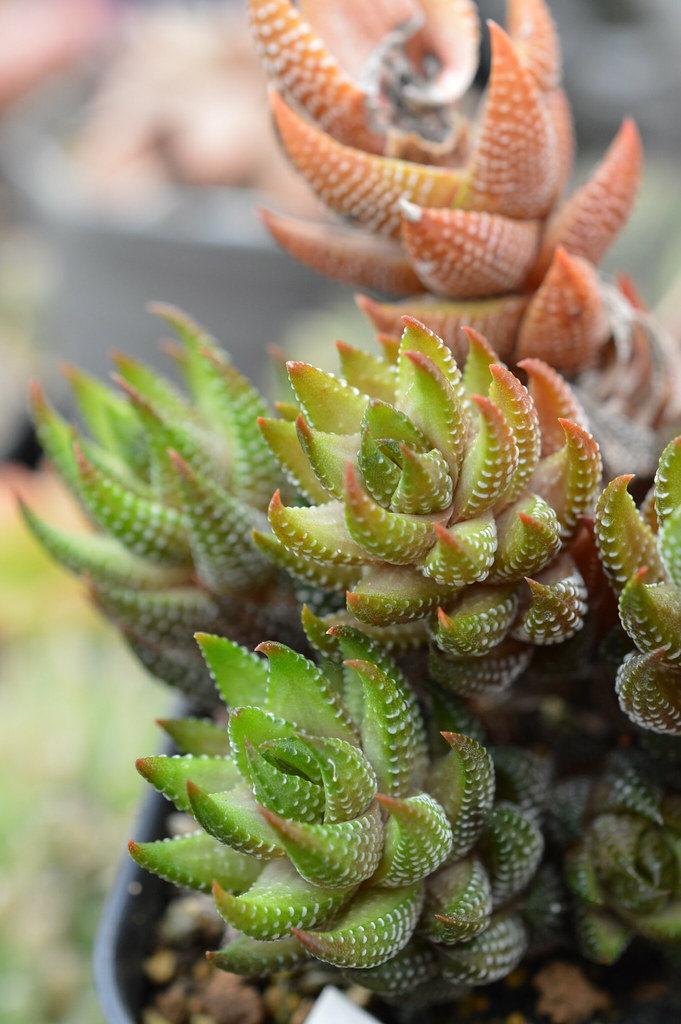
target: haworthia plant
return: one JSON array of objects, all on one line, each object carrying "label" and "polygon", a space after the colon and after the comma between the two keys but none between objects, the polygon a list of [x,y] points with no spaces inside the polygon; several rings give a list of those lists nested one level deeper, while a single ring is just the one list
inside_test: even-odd
[{"label": "haworthia plant", "polygon": [[636,724],[659,733],[681,736],[681,436],[668,443],[661,456],[652,491],[639,512],[626,488],[632,477],[618,477],[609,484],[599,499],[596,514],[596,537],[603,566],[618,597],[621,624],[638,650],[627,656],[618,669],[616,687],[621,707]]},{"label": "haworthia plant", "polygon": [[343,969],[360,983],[391,997],[414,989],[439,974],[453,988],[484,983],[506,975],[521,959],[530,935],[519,898],[531,884],[542,855],[543,839],[538,823],[546,794],[547,764],[538,762],[533,773],[521,757],[500,756],[499,778],[505,799],[496,799],[497,772],[493,755],[475,738],[445,730],[428,743],[422,711],[405,677],[377,643],[352,626],[337,626],[326,638],[335,656],[322,667],[273,640],[259,646],[261,660],[229,640],[201,633],[197,638],[221,696],[230,708],[228,729],[193,720],[166,725],[182,751],[180,755],[141,758],[138,770],[179,808],[193,815],[201,831],[178,839],[130,844],[132,855],[141,865],[176,883],[213,893],[218,911],[239,936],[209,957],[217,966],[234,972],[260,975],[313,958]]},{"label": "haworthia plant", "polygon": [[253,643],[275,625],[283,638],[295,638],[297,612],[292,588],[253,544],[252,529],[266,526],[266,508],[281,476],[255,422],[268,408],[256,390],[234,367],[212,337],[183,314],[167,305],[154,308],[180,339],[170,352],[187,388],[187,395],[159,374],[129,357],[115,356],[117,389],[110,389],[84,373],[71,368],[67,371],[84,430],[66,423],[35,386],[32,396],[37,433],[47,456],[75,496],[94,528],[91,533],[67,533],[41,520],[28,507],[23,510],[29,528],[57,560],[87,580],[97,605],[121,628],[143,663],[156,675],[196,697],[212,696],[212,685],[192,638],[196,629],[213,629]]},{"label": "haworthia plant", "polygon": [[268,508],[272,534],[255,533],[258,548],[284,569],[321,587],[346,591],[347,616],[380,638],[399,643],[421,642],[428,632],[455,676],[462,664],[487,654],[522,666],[522,646],[558,644],[581,628],[586,609],[586,587],[569,550],[579,519],[592,511],[601,475],[598,447],[581,421],[580,409],[565,382],[545,364],[535,359],[524,362],[528,388],[502,364],[481,334],[468,330],[469,354],[461,369],[444,343],[419,323],[406,317],[401,341],[385,343],[380,357],[339,345],[343,376],[338,378],[301,362],[289,363],[289,377],[300,413],[261,420],[262,433],[306,503],[285,504],[277,492]]}]

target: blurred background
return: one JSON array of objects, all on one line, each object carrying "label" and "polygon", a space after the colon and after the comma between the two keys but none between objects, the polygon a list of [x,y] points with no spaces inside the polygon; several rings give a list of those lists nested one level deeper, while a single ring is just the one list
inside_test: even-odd
[{"label": "blurred background", "polygon": [[[280,156],[270,130],[264,81],[252,52],[241,3],[98,0],[0,0],[0,774],[0,821],[0,1020],[5,1024],[102,1024],[90,979],[90,947],[103,895],[129,834],[140,789],[133,759],[160,746],[152,720],[169,708],[168,694],[148,679],[109,627],[88,606],[81,587],[52,564],[27,535],[16,512],[16,495],[60,526],[74,525],[78,515],[44,467],[26,415],[26,381],[38,376],[57,405],[69,409],[58,366],[66,359],[104,376],[112,348],[155,361],[161,329],[143,309],[147,300],[173,301],[206,324],[233,354],[235,364],[268,386],[264,349],[272,342],[315,361],[315,347],[338,338],[370,339],[349,290],[316,277],[275,250],[253,210],[258,202],[314,217],[315,201]],[[643,296],[681,340],[681,62],[681,4],[676,0],[554,0],[552,7],[562,35],[565,75],[581,147],[577,180],[596,162],[627,113],[638,119],[647,154],[645,179],[635,216],[605,269],[629,273]],[[503,20],[504,0],[480,0],[481,14]]]}]

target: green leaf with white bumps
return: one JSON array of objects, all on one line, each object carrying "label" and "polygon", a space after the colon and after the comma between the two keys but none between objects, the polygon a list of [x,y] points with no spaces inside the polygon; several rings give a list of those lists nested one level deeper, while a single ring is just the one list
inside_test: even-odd
[{"label": "green leaf with white bumps", "polygon": [[265,705],[269,675],[268,667],[265,661],[243,647],[226,638],[199,631],[195,636],[215,684],[228,707],[238,707],[242,705]]},{"label": "green leaf with white bumps", "polygon": [[369,662],[351,658],[345,662],[346,667],[356,673],[363,691],[363,716],[359,726],[362,748],[376,774],[378,790],[386,796],[400,798],[408,794],[421,741],[420,723],[417,711],[403,688],[387,674]]},{"label": "green leaf with white bumps", "polygon": [[446,653],[479,656],[489,652],[503,640],[515,618],[518,602],[516,587],[512,585],[489,586],[478,585],[466,588],[447,614],[442,608],[438,609],[437,624],[433,632],[433,638],[438,647]]},{"label": "green leaf with white bumps", "polygon": [[294,934],[316,958],[340,967],[369,968],[385,963],[408,943],[422,906],[422,887],[418,884],[398,888],[386,889],[364,888],[357,894],[329,931],[294,930]]},{"label": "green leaf with white bumps", "polygon": [[260,747],[262,754],[276,763],[282,763],[312,778],[316,773],[324,791],[324,823],[330,823],[352,819],[364,812],[376,794],[377,786],[375,773],[366,757],[353,745],[337,738],[301,737],[270,741]]},{"label": "green leaf with white bumps", "polygon": [[387,364],[385,359],[349,345],[343,342],[336,342],[340,365],[344,380],[361,392],[389,402],[394,401],[395,395],[395,370],[391,365]]},{"label": "green leaf with white bumps", "polygon": [[389,816],[384,825],[383,856],[372,878],[372,884],[385,887],[395,887],[410,884],[426,877],[442,864],[449,854],[452,844],[452,835],[449,823],[444,811],[434,799],[425,793],[402,800],[378,794],[377,799]]},{"label": "green leaf with white bumps", "polygon": [[269,859],[285,856],[285,850],[276,833],[264,818],[249,789],[244,785],[238,785],[227,793],[208,793],[190,781],[186,786],[191,812],[207,833],[238,852],[260,859]]},{"label": "green leaf with white bumps", "polygon": [[520,640],[540,646],[562,643],[582,628],[588,608],[586,587],[583,578],[572,562],[562,556],[547,572],[546,581],[525,579],[531,593],[530,604],[513,628],[512,635]]},{"label": "green leaf with white bumps", "polygon": [[262,808],[261,814],[277,836],[278,841],[301,876],[314,885],[342,888],[359,884],[372,876],[380,860],[383,840],[383,829],[378,805],[374,804],[363,814],[352,820],[327,824],[307,824],[287,820]]},{"label": "green leaf with white bumps", "polygon": [[266,519],[222,488],[194,471],[176,455],[170,454],[176,469],[182,510],[196,574],[199,580],[209,591],[217,593],[249,587],[255,587],[272,576],[272,567],[253,546],[252,533],[254,525],[266,526]]},{"label": "green leaf with white bumps", "polygon": [[478,857],[470,856],[440,870],[429,883],[420,929],[434,942],[449,945],[468,940],[484,931],[489,923],[492,910],[492,893],[488,874]]},{"label": "green leaf with white bumps", "polygon": [[497,524],[492,512],[488,511],[480,516],[459,522],[446,528],[439,523],[434,524],[436,541],[421,564],[421,570],[437,583],[454,588],[460,588],[483,580],[487,577],[494,562],[497,545]]},{"label": "green leaf with white bumps", "polygon": [[215,881],[224,889],[237,894],[248,890],[256,880],[262,869],[262,863],[253,858],[233,850],[202,832],[187,836],[151,842],[129,844],[129,851],[136,862],[142,867],[176,885],[210,893]]},{"label": "green leaf with white bumps", "polygon": [[405,350],[400,353],[399,366],[400,388],[398,404],[400,409],[408,415],[410,419],[429,439],[430,446],[439,450],[449,470],[452,484],[456,483],[461,468],[467,427],[462,398],[433,360],[420,352]]},{"label": "green leaf with white bumps", "polygon": [[602,465],[598,445],[586,429],[569,420],[558,419],[565,436],[565,445],[554,454],[540,461],[529,483],[529,489],[544,498],[554,509],[560,522],[563,538],[569,538],[574,532],[580,517],[592,513],[601,479]]},{"label": "green leaf with white bumps", "polygon": [[366,561],[381,561],[393,564],[409,564],[423,556],[435,540],[432,523],[422,521],[420,517],[412,517],[385,510],[364,491],[356,477],[352,467],[348,465],[346,479],[344,502],[345,525],[352,539],[366,554]]},{"label": "green leaf with white bumps", "polygon": [[238,771],[233,760],[229,758],[186,755],[160,755],[138,759],[136,763],[137,770],[160,792],[174,803],[179,810],[190,810],[190,803],[187,793],[187,781],[200,786],[209,793],[215,793],[230,789],[240,781]]},{"label": "green leaf with white bumps", "polygon": [[257,650],[267,656],[269,663],[269,675],[266,699],[267,708],[274,714],[290,716],[302,730],[316,736],[328,736],[351,742],[359,741],[356,728],[335,690],[322,673],[311,661],[282,644],[270,640],[259,645]]},{"label": "green leaf with white bumps", "polygon": [[472,849],[482,831],[494,800],[494,769],[491,755],[478,743],[469,737],[449,733],[444,735],[451,748],[448,754],[434,763],[428,777],[426,789],[442,806],[452,826],[453,844],[451,855],[453,859],[462,857]]},{"label": "green leaf with white bumps", "polygon": [[116,539],[97,534],[79,533],[59,530],[40,518],[20,501],[19,506],[23,518],[31,532],[55,560],[74,573],[87,576],[96,586],[133,587],[137,589],[152,589],[187,582],[187,569],[182,567],[170,567],[151,563],[129,551]]},{"label": "green leaf with white bumps", "polygon": [[264,438],[270,449],[279,462],[287,477],[299,492],[313,503],[322,503],[328,500],[327,488],[321,483],[313,470],[307,455],[301,446],[299,430],[296,423],[283,419],[276,419],[268,417],[260,417],[259,425]]},{"label": "green leaf with white bumps", "polygon": [[415,987],[426,983],[435,978],[439,971],[439,967],[436,955],[432,947],[417,940],[412,940],[401,950],[383,964],[368,969],[346,969],[344,973],[353,981],[364,988],[377,992],[385,998],[394,998],[412,993]]},{"label": "green leaf with white bumps", "polygon": [[602,564],[615,590],[619,592],[640,567],[646,566],[649,574],[648,582],[663,582],[667,576],[659,553],[655,536],[636,508],[633,500],[626,487],[632,476],[620,476],[609,483],[598,500],[595,518],[595,535]]},{"label": "green leaf with white bumps", "polygon": [[155,563],[172,566],[188,565],[190,556],[190,550],[179,511],[161,501],[145,497],[121,484],[117,479],[108,475],[86,458],[81,448],[77,446],[75,454],[78,497],[95,523],[118,540],[130,551]]},{"label": "green leaf with white bumps", "polygon": [[681,437],[675,437],[665,448],[660,457],[654,483],[654,495],[655,509],[659,526],[663,527],[668,519],[681,507]]},{"label": "green leaf with white bumps", "polygon": [[500,803],[490,812],[482,845],[483,857],[491,882],[492,899],[495,906],[502,905],[520,893],[528,884],[536,872],[544,850],[544,842],[542,832],[533,817],[512,804]]},{"label": "green leaf with white bumps", "polygon": [[647,583],[647,570],[643,569],[634,575],[624,587],[619,600],[620,619],[624,628],[643,654],[662,651],[665,662],[676,665],[681,661],[681,590],[671,583]]},{"label": "green leaf with white bumps", "polygon": [[561,527],[554,509],[538,496],[533,494],[526,494],[503,512],[497,519],[497,549],[488,577],[489,582],[502,582],[509,579],[517,580],[537,572],[554,559],[561,547]]},{"label": "green leaf with white bumps", "polygon": [[278,490],[273,497],[269,509],[269,522],[277,538],[297,556],[335,565],[362,565],[372,561],[362,546],[353,539],[346,526],[343,505],[334,501],[312,507],[284,506]]},{"label": "green leaf with white bumps", "polygon": [[303,362],[289,362],[287,366],[290,382],[305,417],[312,427],[322,431],[333,431],[343,434],[351,434],[359,431],[366,406],[369,399],[357,389],[331,374],[323,371]]},{"label": "green leaf with white bumps", "polygon": [[643,655],[633,654],[623,661],[618,670],[616,681],[616,692],[622,709],[634,723],[654,732],[677,736],[681,734],[681,670],[666,664],[664,649]]},{"label": "green leaf with white bumps", "polygon": [[250,887],[240,895],[234,895],[217,883],[213,890],[217,909],[226,922],[250,937],[264,941],[283,938],[295,927],[312,927],[334,915],[354,892],[354,888],[325,888],[307,883],[286,861],[269,861]]},{"label": "green leaf with white bumps", "polygon": [[255,977],[267,977],[280,971],[289,970],[309,958],[307,952],[294,936],[289,936],[283,939],[263,942],[243,936],[239,936],[222,949],[207,954],[208,960],[216,967],[226,972]]},{"label": "green leaf with white bumps", "polygon": [[517,469],[519,456],[518,449],[510,426],[496,405],[484,396],[474,395],[473,400],[477,410],[475,437],[465,453],[457,486],[454,496],[454,510],[458,518],[473,518],[492,508],[506,492]]},{"label": "green leaf with white bumps", "polygon": [[492,919],[487,929],[471,939],[442,949],[442,973],[445,979],[457,985],[476,985],[490,984],[506,976],[520,963],[527,946],[527,930],[518,914],[500,914]]},{"label": "green leaf with white bumps", "polygon": [[375,626],[389,626],[396,623],[411,622],[422,618],[446,599],[452,592],[452,588],[426,578],[416,569],[409,567],[371,566],[346,596],[347,608],[360,622]]}]

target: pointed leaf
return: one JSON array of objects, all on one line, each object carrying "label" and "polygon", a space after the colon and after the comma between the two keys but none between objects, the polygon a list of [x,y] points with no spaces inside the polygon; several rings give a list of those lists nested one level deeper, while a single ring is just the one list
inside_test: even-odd
[{"label": "pointed leaf", "polygon": [[499,503],[500,507],[514,500],[526,487],[539,459],[541,444],[538,415],[528,392],[513,373],[503,366],[497,363],[489,366],[493,381],[488,392],[488,397],[500,410],[510,427],[518,450],[518,458],[517,467],[507,489],[501,497]]},{"label": "pointed leaf", "polygon": [[422,521],[419,517],[411,517],[387,511],[375,502],[363,489],[357,480],[352,465],[348,463],[346,479],[344,508],[346,527],[354,542],[366,552],[369,559],[385,561],[397,565],[410,564],[423,555],[434,542],[434,531],[431,523]]},{"label": "pointed leaf", "polygon": [[422,906],[421,885],[416,884],[405,887],[388,889],[364,888],[352,901],[331,930],[311,932],[295,929],[294,934],[316,958],[339,967],[370,968],[386,962],[404,947],[411,937]]},{"label": "pointed leaf", "polygon": [[463,857],[472,848],[481,832],[494,800],[494,771],[492,759],[484,747],[471,738],[458,734],[446,733],[445,738],[452,748],[446,756],[434,762],[429,775],[427,789],[443,807],[452,826],[453,836],[452,859]]},{"label": "pointed leaf", "polygon": [[316,429],[344,434],[352,434],[359,431],[366,406],[369,399],[358,390],[333,375],[301,362],[289,362],[287,366],[291,384],[307,421]]},{"label": "pointed leaf", "polygon": [[238,852],[260,859],[269,859],[285,856],[286,851],[279,841],[277,834],[263,817],[247,787],[237,786],[229,792],[210,794],[190,781],[186,786],[191,812],[207,833]]},{"label": "pointed leaf", "polygon": [[455,589],[426,578],[416,569],[409,566],[396,567],[390,566],[379,566],[371,568],[346,596],[348,610],[363,623],[375,626],[389,626],[395,623],[407,622],[421,618],[448,598]]},{"label": "pointed leaf", "polygon": [[177,455],[171,451],[171,458],[176,469],[182,509],[197,578],[209,591],[219,594],[232,590],[255,589],[272,575],[272,567],[253,546],[252,535],[253,526],[265,527],[266,522],[264,515],[251,508],[211,481],[197,473]]},{"label": "pointed leaf", "polygon": [[568,564],[562,572],[559,565],[549,571],[549,576],[562,575],[558,580],[545,583],[527,578],[526,582],[531,592],[531,603],[513,629],[511,634],[518,639],[538,645],[547,645],[561,643],[573,635],[583,627],[588,607],[586,586],[576,567]]},{"label": "pointed leaf", "polygon": [[602,466],[598,446],[592,436],[582,427],[567,420],[559,419],[565,435],[565,443],[562,449],[540,462],[529,484],[529,489],[544,498],[554,509],[560,522],[563,538],[571,537],[580,517],[592,513],[601,478]]},{"label": "pointed leaf", "polygon": [[474,938],[451,947],[444,947],[442,951],[442,974],[449,981],[458,985],[478,985],[494,983],[512,972],[520,962],[526,950],[528,939],[526,930],[519,915],[511,914],[501,914],[493,918],[488,928]]},{"label": "pointed leaf", "polygon": [[296,429],[301,449],[308,460],[316,480],[321,483],[325,496],[316,501],[328,501],[330,494],[341,501],[343,497],[347,465],[355,460],[359,444],[359,434],[344,435],[337,433],[328,433],[310,428],[301,415],[296,421]]},{"label": "pointed leaf", "polygon": [[296,424],[285,419],[275,419],[261,416],[258,421],[259,427],[268,446],[281,465],[288,478],[299,491],[312,503],[328,502],[329,496],[326,487],[322,485],[310,466],[310,461],[301,447]]},{"label": "pointed leaf", "polygon": [[425,878],[438,868],[448,856],[452,843],[451,827],[443,810],[435,800],[426,794],[421,794],[401,800],[378,794],[377,799],[383,808],[388,811],[389,817],[384,827],[384,841],[382,858],[372,878],[372,884],[383,887],[395,887],[410,884]]},{"label": "pointed leaf", "polygon": [[353,387],[357,388],[360,392],[387,402],[394,402],[396,381],[394,368],[384,359],[364,350],[353,347],[343,342],[336,342],[336,347],[339,355],[341,370],[344,380]]},{"label": "pointed leaf", "polygon": [[583,905],[578,905],[575,921],[578,941],[582,952],[588,959],[600,964],[611,964],[617,961],[631,941],[633,934],[630,928],[609,911]]},{"label": "pointed leaf", "polygon": [[420,566],[424,574],[441,584],[455,588],[462,587],[485,579],[493,565],[497,544],[497,523],[491,511],[487,511],[480,516],[457,523],[447,529],[435,522],[434,529],[437,540]]},{"label": "pointed leaf", "polygon": [[496,647],[505,637],[516,615],[518,603],[516,586],[512,584],[504,586],[489,586],[477,585],[466,588],[447,614],[439,608],[437,624],[432,637],[440,649],[450,654],[481,656]]},{"label": "pointed leaf", "polygon": [[269,522],[276,536],[286,548],[295,554],[316,561],[344,565],[366,564],[371,558],[349,533],[345,521],[344,506],[339,502],[334,501],[310,508],[306,507],[283,506],[278,490],[273,497],[269,509]]},{"label": "pointed leaf", "polygon": [[658,550],[655,535],[639,514],[626,487],[632,476],[620,476],[609,483],[598,500],[595,519],[595,536],[602,564],[614,588],[619,592],[640,567],[647,566],[649,582],[663,582],[666,575]]},{"label": "pointed leaf", "polygon": [[254,858],[238,853],[204,833],[151,842],[139,843],[129,842],[129,851],[135,861],[145,869],[176,885],[211,893],[214,880],[218,882],[223,888],[235,893],[247,890],[256,880],[262,869],[262,864]]},{"label": "pointed leaf", "polygon": [[616,692],[622,709],[632,721],[644,728],[655,732],[677,736],[681,735],[681,670],[665,664],[665,651],[655,651],[644,655],[631,655],[623,662],[618,670],[616,682]]},{"label": "pointed leaf", "polygon": [[242,936],[229,941],[227,946],[217,951],[207,953],[207,958],[215,967],[234,974],[258,977],[268,977],[280,971],[289,970],[309,957],[303,946],[292,936],[283,939],[266,942],[262,942]]},{"label": "pointed leaf", "polygon": [[189,582],[187,569],[167,567],[156,565],[131,553],[116,539],[100,535],[62,531],[42,520],[20,500],[19,505],[23,519],[33,535],[57,562],[72,572],[89,577],[95,585],[129,586],[139,590],[159,588]]},{"label": "pointed leaf", "polygon": [[324,824],[353,819],[362,814],[375,796],[377,788],[375,772],[366,758],[355,746],[337,738],[296,737],[291,739],[270,741],[261,748],[262,752],[276,763],[282,763],[309,773],[310,767],[304,768],[298,759],[302,750],[305,754],[307,765],[311,760],[324,788]]},{"label": "pointed leaf", "polygon": [[275,535],[253,531],[253,541],[258,550],[273,563],[297,579],[328,590],[345,591],[359,581],[361,574],[360,568],[356,566],[328,564],[317,562],[288,550]]},{"label": "pointed leaf", "polygon": [[269,659],[269,678],[267,690],[266,706],[271,713],[288,716],[300,729],[314,736],[330,736],[352,743],[358,742],[356,729],[335,690],[313,662],[282,644],[272,641],[268,641],[259,645],[257,650]]},{"label": "pointed leaf", "polygon": [[534,494],[526,494],[497,517],[497,548],[493,564],[488,577],[489,582],[500,582],[506,580],[517,580],[539,571],[553,559],[561,548],[561,524],[553,508],[542,498]]},{"label": "pointed leaf", "polygon": [[470,518],[478,516],[495,505],[508,488],[518,466],[518,449],[510,426],[496,405],[485,397],[474,395],[473,400],[479,412],[477,419],[477,431],[465,454],[458,483],[454,497],[454,511],[458,519]]},{"label": "pointed leaf", "polygon": [[199,785],[209,793],[216,793],[231,789],[240,779],[235,763],[231,758],[184,755],[159,755],[137,759],[136,766],[138,772],[160,792],[175,804],[179,810],[190,810],[190,804],[187,794],[187,782]]},{"label": "pointed leaf", "polygon": [[[457,392],[446,375],[430,357],[418,351],[414,352],[406,349],[401,352],[399,364],[400,387],[398,394],[398,406],[429,439],[431,447],[439,451],[447,463],[453,483],[457,480],[462,462],[466,427],[461,389]],[[409,336],[406,331],[402,344],[407,343]]]},{"label": "pointed leaf", "polygon": [[288,862],[275,860],[268,863],[249,889],[240,895],[233,895],[216,882],[212,889],[217,909],[226,922],[250,937],[261,940],[282,939],[290,933],[291,928],[303,925],[312,927],[332,917],[354,891],[354,887],[329,889],[307,883]]},{"label": "pointed leaf", "polygon": [[414,770],[414,762],[420,739],[420,719],[411,701],[399,683],[373,664],[359,659],[350,659],[343,664],[356,673],[363,688],[364,702],[363,715],[360,725],[362,748],[376,774],[379,792],[391,797],[399,798],[407,795]]},{"label": "pointed leaf", "polygon": [[681,593],[675,585],[668,583],[647,583],[648,572],[644,567],[630,579],[622,591],[619,601],[619,611],[621,623],[640,651],[645,654],[663,650],[663,660],[676,666],[681,660]]},{"label": "pointed leaf", "polygon": [[521,892],[528,884],[536,872],[544,850],[543,834],[533,818],[512,804],[500,803],[492,811],[488,819],[481,846],[483,859],[491,881],[493,903],[496,907],[505,903]]},{"label": "pointed leaf", "polygon": [[226,638],[200,632],[195,636],[214,682],[226,704],[231,707],[265,704],[269,671],[266,663],[243,647]]},{"label": "pointed leaf", "polygon": [[300,875],[313,885],[343,888],[361,883],[373,875],[381,856],[383,832],[378,804],[374,804],[362,815],[349,821],[326,824],[306,824],[289,821],[261,807],[261,813]]},{"label": "pointed leaf", "polygon": [[480,859],[476,857],[469,857],[441,870],[429,881],[421,926],[426,936],[434,942],[450,945],[473,938],[488,926],[492,910],[492,897],[489,877]]}]

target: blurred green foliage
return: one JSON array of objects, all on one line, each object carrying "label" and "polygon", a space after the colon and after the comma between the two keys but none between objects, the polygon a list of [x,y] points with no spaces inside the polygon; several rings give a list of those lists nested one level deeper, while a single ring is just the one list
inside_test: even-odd
[{"label": "blurred green foliage", "polygon": [[56,567],[27,535],[15,512],[11,489],[19,488],[38,511],[64,502],[53,484],[43,476],[0,472],[0,780],[0,1020],[5,1024],[101,1024],[102,1019],[91,982],[91,944],[105,891],[125,848],[142,785],[133,766],[135,756],[159,747],[153,720],[169,707],[166,691],[150,682],[113,631],[89,608],[82,587]]}]

